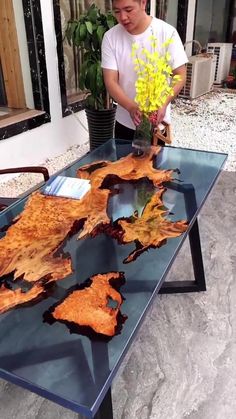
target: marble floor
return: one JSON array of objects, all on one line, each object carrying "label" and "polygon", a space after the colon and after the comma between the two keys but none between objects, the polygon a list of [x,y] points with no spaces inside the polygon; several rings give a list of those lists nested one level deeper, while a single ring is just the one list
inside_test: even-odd
[{"label": "marble floor", "polygon": [[[115,418],[132,419],[235,419],[236,403],[236,270],[235,234],[236,216],[235,210],[236,175],[232,172],[223,172],[200,215],[199,223],[207,284],[207,292],[177,295],[165,295],[157,297],[133,347],[125,368],[113,388]],[[185,245],[176,261],[169,275],[169,279],[179,278],[188,279],[191,274],[190,260],[186,256],[188,249]]]}]

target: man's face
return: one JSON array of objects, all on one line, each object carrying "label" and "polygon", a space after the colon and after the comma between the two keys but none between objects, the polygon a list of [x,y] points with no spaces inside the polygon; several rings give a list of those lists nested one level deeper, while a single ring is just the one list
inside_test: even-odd
[{"label": "man's face", "polygon": [[113,11],[115,16],[117,20],[128,32],[132,34],[136,34],[140,33],[139,31],[142,27],[142,22],[145,15],[146,0],[113,0]]}]

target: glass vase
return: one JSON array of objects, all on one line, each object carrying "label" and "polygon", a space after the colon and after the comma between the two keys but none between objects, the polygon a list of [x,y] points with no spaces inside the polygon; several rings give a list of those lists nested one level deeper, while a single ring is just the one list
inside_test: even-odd
[{"label": "glass vase", "polygon": [[151,144],[152,143],[153,127],[151,123],[148,118],[149,117],[143,116],[141,121],[139,125],[136,128],[134,138],[132,144],[134,151],[135,156],[140,156],[140,157],[149,153]]}]

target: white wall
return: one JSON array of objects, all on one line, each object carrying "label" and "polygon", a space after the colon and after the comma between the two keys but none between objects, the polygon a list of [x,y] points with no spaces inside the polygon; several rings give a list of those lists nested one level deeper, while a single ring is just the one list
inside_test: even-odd
[{"label": "white wall", "polygon": [[41,0],[41,7],[46,57],[49,91],[51,122],[34,129],[28,131],[4,140],[0,140],[0,168],[37,164],[41,164],[48,158],[54,157],[64,152],[73,145],[77,144],[81,144],[87,141],[88,137],[87,131],[82,127],[78,120],[81,116],[84,124],[84,112],[62,118],[61,107],[61,102],[59,86],[58,64],[56,46],[56,39],[54,27],[53,6],[53,0]]}]

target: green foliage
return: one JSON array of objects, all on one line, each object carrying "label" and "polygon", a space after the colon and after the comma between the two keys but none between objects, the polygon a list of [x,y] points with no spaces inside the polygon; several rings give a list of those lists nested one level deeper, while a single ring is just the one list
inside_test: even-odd
[{"label": "green foliage", "polygon": [[235,81],[236,79],[236,67],[235,65],[232,71],[232,75]]},{"label": "green foliage", "polygon": [[80,48],[83,53],[83,63],[80,69],[79,82],[79,86],[81,90],[85,91],[89,90],[90,92],[86,99],[86,105],[91,108],[96,109],[103,109],[107,108],[107,94],[103,78],[101,66],[101,46],[103,37],[106,31],[113,27],[117,23],[115,18],[110,11],[106,14],[101,13],[95,4],[92,4],[86,13],[81,15],[78,20],[69,20],[66,31],[66,37],[70,45],[74,45]]}]

